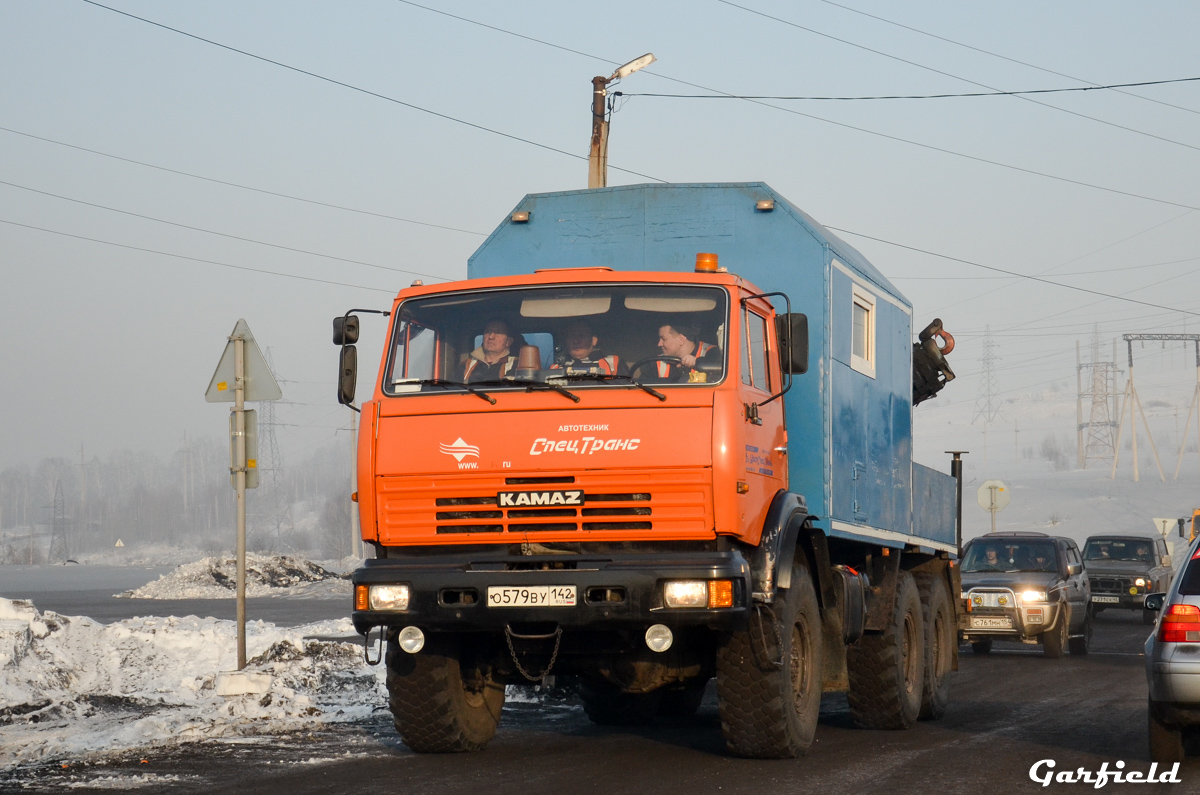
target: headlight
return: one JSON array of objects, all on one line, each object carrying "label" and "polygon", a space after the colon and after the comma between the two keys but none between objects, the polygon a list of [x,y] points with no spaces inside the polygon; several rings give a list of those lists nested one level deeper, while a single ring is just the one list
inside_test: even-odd
[{"label": "headlight", "polygon": [[1027,590],[1021,593],[1020,596],[1023,603],[1035,602],[1047,602],[1047,591]]},{"label": "headlight", "polygon": [[706,581],[672,581],[664,584],[664,602],[668,608],[703,607],[708,605],[708,590]]},{"label": "headlight", "polygon": [[1145,579],[1140,577],[1135,579],[1134,584],[1139,587],[1143,587],[1147,584]]},{"label": "headlight", "polygon": [[404,611],[408,609],[411,594],[410,586],[406,584],[394,585],[385,585],[379,584],[369,586],[369,600],[370,610]]}]

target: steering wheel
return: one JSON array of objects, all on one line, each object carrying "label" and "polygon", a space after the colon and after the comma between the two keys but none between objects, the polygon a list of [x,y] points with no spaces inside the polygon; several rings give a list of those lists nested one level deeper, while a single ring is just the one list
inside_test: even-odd
[{"label": "steering wheel", "polygon": [[679,357],[658,355],[642,359],[632,364],[628,370],[630,377],[634,377],[638,370],[643,367],[652,363],[663,362],[672,365],[681,365],[681,360]]}]

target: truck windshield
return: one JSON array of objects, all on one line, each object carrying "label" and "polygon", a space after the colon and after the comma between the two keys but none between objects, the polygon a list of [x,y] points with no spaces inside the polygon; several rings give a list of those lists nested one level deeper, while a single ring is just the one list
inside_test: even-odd
[{"label": "truck windshield", "polygon": [[455,292],[407,300],[399,307],[382,390],[389,395],[440,393],[470,386],[487,392],[508,388],[529,388],[531,383],[566,386],[570,389],[621,388],[646,384],[700,388],[721,382],[725,375],[728,297],[721,287],[642,284],[608,284],[539,287]]},{"label": "truck windshield", "polygon": [[1005,572],[1025,571],[1030,572],[1053,572],[1058,571],[1057,559],[1054,541],[1004,539],[973,542],[966,553],[960,570],[965,573],[994,571]]},{"label": "truck windshield", "polygon": [[1149,539],[1092,539],[1088,541],[1084,551],[1084,561],[1116,560],[1125,561],[1154,562],[1153,541]]}]

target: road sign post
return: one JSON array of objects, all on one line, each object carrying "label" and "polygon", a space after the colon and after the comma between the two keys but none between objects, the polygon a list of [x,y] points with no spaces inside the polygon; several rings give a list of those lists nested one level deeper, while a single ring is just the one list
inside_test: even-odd
[{"label": "road sign post", "polygon": [[1010,496],[1006,486],[1001,480],[988,480],[983,483],[977,491],[977,503],[991,514],[991,532],[996,532],[996,514],[1009,504]]},{"label": "road sign post", "polygon": [[[246,504],[247,472],[257,464],[247,459],[247,423],[245,401],[279,400],[283,395],[244,319],[239,319],[228,341],[205,396],[207,402],[234,402],[231,420],[233,459],[231,463],[231,476],[237,496],[236,610],[237,624],[237,670],[242,670],[246,666],[245,606]],[[252,487],[258,484],[255,476]]]}]

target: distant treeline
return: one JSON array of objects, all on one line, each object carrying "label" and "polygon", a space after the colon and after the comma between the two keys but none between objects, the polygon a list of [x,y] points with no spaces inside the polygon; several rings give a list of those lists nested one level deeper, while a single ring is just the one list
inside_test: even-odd
[{"label": "distant treeline", "polygon": [[[56,533],[55,490],[61,493],[58,528],[72,556],[113,548],[119,539],[126,548],[157,544],[194,548],[214,554],[234,548],[236,500],[230,483],[228,442],[221,438],[187,439],[169,459],[125,449],[103,458],[45,458],[33,466],[11,467],[0,472],[0,563],[46,562]],[[247,493],[247,546],[253,551],[300,552],[335,558],[351,554],[350,507],[350,444],[343,440],[320,449],[302,461],[259,471],[260,487]]]}]

